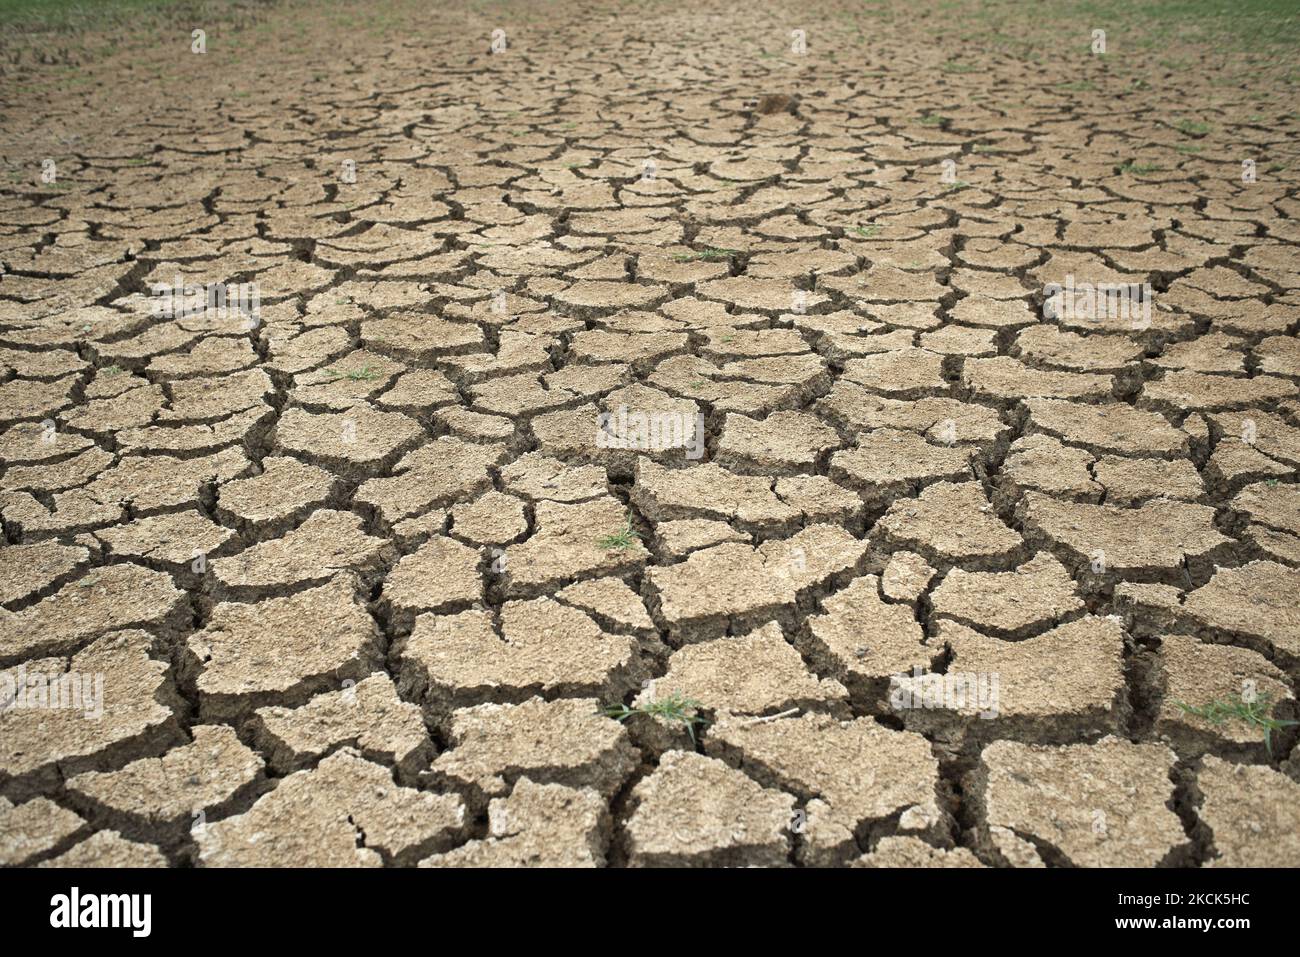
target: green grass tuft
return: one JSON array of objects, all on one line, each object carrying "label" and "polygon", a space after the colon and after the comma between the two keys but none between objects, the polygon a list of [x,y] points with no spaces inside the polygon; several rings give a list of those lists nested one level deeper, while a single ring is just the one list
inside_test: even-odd
[{"label": "green grass tuft", "polygon": [[627,512],[623,527],[615,533],[604,536],[597,540],[597,546],[606,550],[616,550],[623,551],[632,546],[636,540],[641,539],[641,534],[632,526],[631,513]]},{"label": "green grass tuft", "polygon": [[739,251],[735,250],[709,247],[705,249],[688,253],[673,255],[674,262],[713,261],[726,260]]},{"label": "green grass tuft", "polygon": [[683,724],[693,743],[695,743],[695,727],[705,725],[706,721],[695,713],[702,707],[701,702],[682,696],[681,691],[674,691],[670,696],[655,700],[644,706],[632,707],[622,704],[605,707],[602,714],[622,722],[638,714],[659,718]]},{"label": "green grass tuft", "polygon": [[1191,706],[1181,701],[1175,701],[1176,705],[1187,713],[1204,719],[1216,725],[1221,725],[1231,718],[1262,729],[1264,742],[1271,758],[1273,754],[1271,743],[1272,732],[1290,726],[1297,726],[1300,721],[1276,719],[1269,715],[1269,695],[1260,695],[1252,702],[1224,700],[1216,700],[1199,707]]},{"label": "green grass tuft", "polygon": [[1151,163],[1140,163],[1132,161],[1127,161],[1118,168],[1121,173],[1128,173],[1145,174],[1155,172],[1164,171],[1165,167]]}]

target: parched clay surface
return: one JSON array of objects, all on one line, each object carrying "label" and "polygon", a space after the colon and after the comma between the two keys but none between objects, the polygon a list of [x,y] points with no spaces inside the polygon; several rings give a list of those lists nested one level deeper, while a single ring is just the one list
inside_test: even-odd
[{"label": "parched clay surface", "polygon": [[[754,3],[382,4],[254,5],[226,30],[215,3],[202,55],[185,29],[154,23],[131,50],[101,51],[68,71],[32,63],[22,108],[5,109],[0,227],[0,673],[0,866],[1299,866],[1296,731],[1257,722],[1294,719],[1300,663],[1300,123],[1279,62],[1244,62],[1228,47],[1191,46],[1197,65],[1157,67],[1141,27],[1113,26],[1105,55],[1086,52],[1093,24],[1046,4],[1034,55],[1007,52],[951,3]],[[257,286],[257,306],[160,314],[158,286]],[[1145,313],[1088,315],[1085,284],[1151,284]],[[1048,288],[1069,281],[1077,293],[1064,309]],[[1177,61],[1182,40],[1160,34],[1161,55]],[[1257,718],[1206,716],[1217,701]]]}]

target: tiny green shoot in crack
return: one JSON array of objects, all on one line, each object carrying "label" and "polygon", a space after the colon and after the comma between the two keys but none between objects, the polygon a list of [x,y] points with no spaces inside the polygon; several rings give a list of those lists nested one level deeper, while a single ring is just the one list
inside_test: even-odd
[{"label": "tiny green shoot in crack", "polygon": [[1259,695],[1252,701],[1215,700],[1204,706],[1192,706],[1180,701],[1175,701],[1176,705],[1186,713],[1202,718],[1215,725],[1222,725],[1229,719],[1236,719],[1252,726],[1262,729],[1264,743],[1271,759],[1273,755],[1271,743],[1272,732],[1300,724],[1296,721],[1272,718],[1269,713],[1270,699],[1268,695]]},{"label": "tiny green shoot in crack", "polygon": [[727,259],[737,251],[735,250],[710,247],[702,250],[679,254],[673,256],[674,262],[715,261]]},{"label": "tiny green shoot in crack", "polygon": [[1144,174],[1161,171],[1164,171],[1164,167],[1150,163],[1140,163],[1132,161],[1127,161],[1118,168],[1121,173],[1129,173]]},{"label": "tiny green shoot in crack", "polygon": [[695,732],[696,726],[705,725],[705,720],[696,713],[702,706],[701,702],[683,696],[680,691],[675,691],[667,697],[654,700],[645,705],[632,707],[622,704],[607,707],[603,709],[603,714],[618,721],[623,722],[638,714],[655,717],[683,724],[693,744],[696,743]]},{"label": "tiny green shoot in crack", "polygon": [[635,541],[641,537],[640,533],[632,527],[631,512],[626,515],[623,527],[618,531],[612,534],[604,536],[597,540],[597,546],[606,550],[616,550],[623,551],[633,545]]}]

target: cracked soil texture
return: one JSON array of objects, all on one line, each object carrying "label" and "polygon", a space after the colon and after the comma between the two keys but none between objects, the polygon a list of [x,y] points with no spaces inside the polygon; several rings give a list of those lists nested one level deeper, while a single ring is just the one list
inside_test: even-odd
[{"label": "cracked soil texture", "polygon": [[[14,694],[0,714],[0,864],[26,866],[1207,866],[1300,864],[1300,759],[1292,726],[1300,667],[1300,117],[1281,65],[1217,46],[1167,44],[1180,73],[1122,29],[1095,55],[1086,18],[1054,20],[1055,52],[1045,56],[954,31],[969,4],[527,3],[278,7],[238,31],[214,20],[197,55],[187,25],[62,71],[46,65],[2,78],[5,180],[0,191],[0,666]],[[181,284],[256,284],[258,308],[159,316],[155,288]],[[1091,316],[1049,300],[1065,282],[1149,284],[1148,314]],[[102,679],[100,713],[41,705],[31,676]],[[1189,711],[1251,695],[1275,730]],[[678,696],[690,724],[654,707]]]}]

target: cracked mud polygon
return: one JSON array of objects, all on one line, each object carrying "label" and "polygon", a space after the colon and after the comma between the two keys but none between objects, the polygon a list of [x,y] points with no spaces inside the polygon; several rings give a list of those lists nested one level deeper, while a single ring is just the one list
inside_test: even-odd
[{"label": "cracked mud polygon", "polygon": [[1300,866],[1300,779],[1295,696],[1300,672],[1300,159],[1294,19],[1264,30],[1247,15],[1132,18],[1054,2],[1032,16],[1015,4],[813,3],[236,4],[122,25],[5,36],[0,197],[0,693],[0,863],[12,866]]}]

